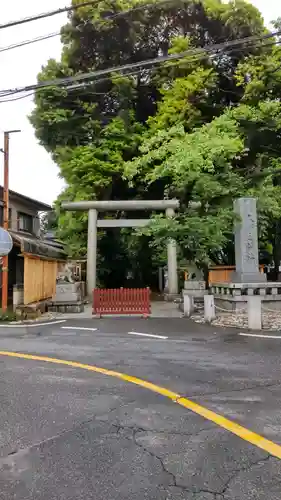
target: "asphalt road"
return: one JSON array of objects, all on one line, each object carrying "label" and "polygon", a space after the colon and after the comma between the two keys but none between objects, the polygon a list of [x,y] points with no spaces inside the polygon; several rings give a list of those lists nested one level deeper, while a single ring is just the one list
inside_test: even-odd
[{"label": "asphalt road", "polygon": [[[239,332],[207,328],[184,319],[164,319],[137,320],[129,319],[75,320],[51,325],[20,328],[0,328],[0,460],[0,500],[29,500],[155,500],[281,500],[281,460],[271,453],[275,443],[281,445],[281,387],[281,340],[238,336]],[[214,412],[218,417],[223,416],[272,442],[267,452],[250,442],[246,432],[243,439],[213,420],[204,418],[196,412],[180,405],[180,399],[175,401],[150,389],[102,372],[83,368],[85,364],[111,370],[147,381],[170,390]],[[36,356],[79,362],[80,366],[37,360]],[[6,356],[10,352],[33,354],[35,359]],[[151,335],[156,337],[137,335],[133,333]]]}]

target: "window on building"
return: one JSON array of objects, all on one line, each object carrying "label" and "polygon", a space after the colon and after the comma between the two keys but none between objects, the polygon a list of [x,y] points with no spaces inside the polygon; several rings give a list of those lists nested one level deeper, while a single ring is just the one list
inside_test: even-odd
[{"label": "window on building", "polygon": [[33,233],[33,218],[31,215],[19,212],[18,213],[18,229],[19,231],[23,231],[31,233]]}]

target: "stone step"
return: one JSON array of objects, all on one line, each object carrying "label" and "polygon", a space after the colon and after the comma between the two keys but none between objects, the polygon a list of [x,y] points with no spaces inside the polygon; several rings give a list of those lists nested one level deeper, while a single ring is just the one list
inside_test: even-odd
[{"label": "stone step", "polygon": [[52,304],[48,306],[48,312],[61,313],[80,313],[84,312],[84,303],[82,302],[75,302],[71,303],[52,303]]}]

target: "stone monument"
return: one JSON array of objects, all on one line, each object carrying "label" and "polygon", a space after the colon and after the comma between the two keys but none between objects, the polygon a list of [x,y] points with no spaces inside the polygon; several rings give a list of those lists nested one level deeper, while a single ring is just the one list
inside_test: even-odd
[{"label": "stone monument", "polygon": [[270,309],[281,310],[281,282],[267,282],[266,274],[260,273],[259,261],[257,219],[256,199],[252,198],[240,198],[234,201],[234,212],[236,216],[234,232],[235,238],[235,255],[236,269],[231,278],[231,282],[217,283],[210,283],[211,292],[215,298],[215,305],[224,309],[231,310],[247,310],[248,296],[261,296],[262,304]]},{"label": "stone monument", "polygon": [[257,225],[257,218],[256,199],[252,198],[240,198],[234,201],[234,213],[236,217],[234,229],[235,243],[235,256],[236,270],[232,276],[232,283],[260,283],[266,281],[266,275],[259,272],[259,266],[258,234]]}]

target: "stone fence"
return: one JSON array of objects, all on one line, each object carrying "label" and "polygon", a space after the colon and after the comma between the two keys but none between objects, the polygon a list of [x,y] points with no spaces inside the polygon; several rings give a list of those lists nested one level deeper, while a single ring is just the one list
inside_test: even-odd
[{"label": "stone fence", "polygon": [[281,283],[267,282],[261,283],[218,283],[210,287],[210,293],[214,296],[216,305],[224,308],[230,311],[238,311],[247,307],[248,297],[257,296],[261,296],[261,301],[266,303],[267,306],[275,310],[281,310]]}]

